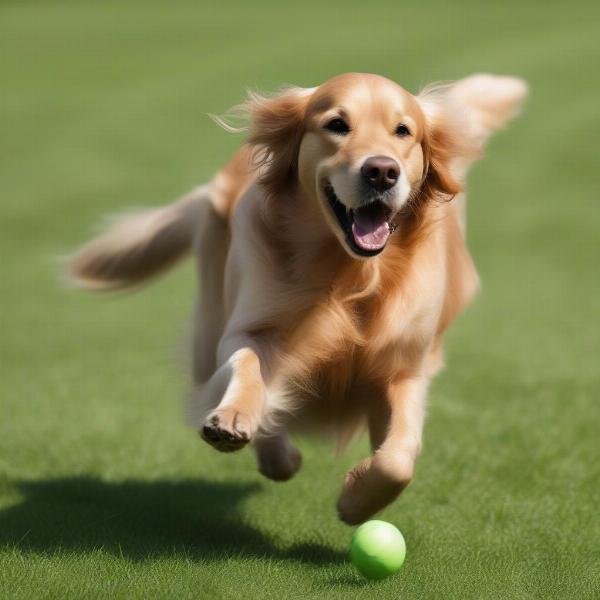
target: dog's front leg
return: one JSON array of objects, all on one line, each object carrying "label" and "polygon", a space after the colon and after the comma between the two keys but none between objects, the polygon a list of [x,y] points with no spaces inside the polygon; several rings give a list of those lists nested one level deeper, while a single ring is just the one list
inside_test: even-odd
[{"label": "dog's front leg", "polygon": [[428,380],[422,376],[402,378],[387,385],[385,393],[372,403],[369,415],[369,427],[372,445],[374,452],[373,456],[363,461],[347,474],[342,492],[337,505],[340,518],[348,524],[356,524],[362,522],[393,501],[412,479],[414,464],[420,448],[424,415],[424,406]]},{"label": "dog's front leg", "polygon": [[235,336],[222,341],[219,347],[220,366],[207,382],[197,386],[194,395],[194,410],[204,414],[209,411],[200,426],[200,433],[204,440],[220,451],[228,452],[242,448],[251,440],[259,428],[265,409],[266,389],[258,346],[252,338],[244,336]]}]

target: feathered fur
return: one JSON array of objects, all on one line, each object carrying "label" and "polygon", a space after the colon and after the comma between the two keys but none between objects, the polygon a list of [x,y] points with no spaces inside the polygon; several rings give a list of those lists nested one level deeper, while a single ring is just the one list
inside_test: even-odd
[{"label": "feathered fur", "polygon": [[[527,90],[524,83],[514,78],[477,75],[452,84],[432,86],[416,97],[381,76],[347,73],[311,90],[289,89],[272,98],[252,94],[243,108],[249,120],[248,140],[211,183],[172,205],[120,220],[103,236],[84,247],[68,265],[72,280],[89,289],[109,289],[134,285],[172,265],[194,245],[202,287],[194,327],[194,385],[188,418],[209,444],[229,452],[254,442],[260,472],[274,480],[289,479],[300,467],[300,456],[287,437],[288,428],[334,431],[344,441],[363,422],[367,423],[374,453],[348,473],[338,504],[339,516],[348,523],[359,523],[394,499],[411,480],[420,446],[428,382],[443,364],[442,346],[445,330],[476,293],[479,281],[464,240],[464,182],[469,166],[481,156],[487,137],[514,116]],[[337,186],[336,197],[351,217],[364,201],[365,182],[360,170],[368,157],[384,154],[398,165],[398,181],[383,195],[397,227],[378,256],[364,257],[350,244],[356,230],[345,231],[324,190]],[[343,119],[348,129],[337,134],[328,124],[334,119]],[[395,133],[400,119],[410,132],[400,139]]]}]

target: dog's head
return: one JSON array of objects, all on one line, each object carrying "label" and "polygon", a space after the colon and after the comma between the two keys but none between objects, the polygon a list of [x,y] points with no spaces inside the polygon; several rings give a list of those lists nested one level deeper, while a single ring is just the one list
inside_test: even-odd
[{"label": "dog's head", "polygon": [[516,111],[526,89],[524,83],[517,79],[481,75],[473,76],[451,85],[430,87],[418,96],[414,96],[392,81],[378,75],[350,73],[338,76],[313,89],[290,89],[273,98],[253,97],[248,106],[251,121],[249,142],[258,152],[261,181],[272,197],[283,196],[291,189],[299,189],[314,210],[319,212],[347,252],[354,257],[372,257],[383,251],[396,221],[407,207],[413,212],[433,197],[451,198],[462,190],[462,178],[468,166],[480,153],[489,134],[503,125]]}]

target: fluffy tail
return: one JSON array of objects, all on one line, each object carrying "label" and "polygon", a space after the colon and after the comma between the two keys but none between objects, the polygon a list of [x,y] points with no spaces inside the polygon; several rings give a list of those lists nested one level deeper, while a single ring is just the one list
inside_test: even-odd
[{"label": "fluffy tail", "polygon": [[147,279],[168,269],[189,253],[200,225],[204,204],[210,202],[210,186],[203,186],[195,189],[189,194],[168,206],[120,216],[114,220],[103,234],[86,244],[68,260],[66,271],[68,281],[77,287],[92,290],[113,290],[135,286]]}]

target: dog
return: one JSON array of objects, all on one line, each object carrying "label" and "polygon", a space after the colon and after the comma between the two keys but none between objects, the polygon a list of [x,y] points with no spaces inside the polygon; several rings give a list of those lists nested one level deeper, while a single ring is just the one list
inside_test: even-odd
[{"label": "dog", "polygon": [[193,327],[193,382],[188,419],[208,444],[223,452],[235,451],[252,442],[261,474],[277,482],[291,478],[301,466],[301,456],[290,440],[289,430],[326,432],[345,444],[362,426],[368,429],[373,453],[347,474],[337,505],[339,517],[348,524],[359,524],[393,501],[411,480],[421,444],[428,383],[443,365],[442,339],[449,325],[478,291],[478,277],[465,243],[464,179],[471,164],[481,156],[487,139],[518,113],[528,87],[519,78],[477,74],[450,84],[429,86],[415,96],[389,79],[373,74],[350,73],[337,76],[314,88],[287,88],[271,98],[252,93],[241,107],[248,120],[246,142],[210,182],[168,206],[123,217],[71,257],[66,271],[74,285],[93,290],[109,290],[135,286],[167,269],[191,250],[197,257],[200,290]]}]

